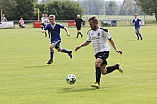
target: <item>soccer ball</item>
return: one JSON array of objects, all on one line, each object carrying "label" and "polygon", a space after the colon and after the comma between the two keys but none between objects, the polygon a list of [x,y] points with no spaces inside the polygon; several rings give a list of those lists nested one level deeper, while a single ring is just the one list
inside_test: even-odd
[{"label": "soccer ball", "polygon": [[72,74],[69,74],[66,78],[66,82],[71,85],[75,83],[76,81],[76,76]]}]

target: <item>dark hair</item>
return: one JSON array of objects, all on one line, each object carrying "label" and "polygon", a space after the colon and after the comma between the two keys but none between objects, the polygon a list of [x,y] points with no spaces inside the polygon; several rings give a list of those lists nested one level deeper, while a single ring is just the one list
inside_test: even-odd
[{"label": "dark hair", "polygon": [[98,18],[95,16],[93,16],[89,18],[88,21],[89,23],[89,21],[93,21],[95,24],[97,22],[98,24]]}]

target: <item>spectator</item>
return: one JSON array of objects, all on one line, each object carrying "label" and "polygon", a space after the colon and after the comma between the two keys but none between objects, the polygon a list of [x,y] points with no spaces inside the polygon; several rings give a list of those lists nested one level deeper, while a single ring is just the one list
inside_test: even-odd
[{"label": "spectator", "polygon": [[22,17],[19,21],[19,27],[24,28],[25,28],[24,21]]},{"label": "spectator", "polygon": [[1,20],[1,21],[5,22],[3,21],[7,21],[7,20],[4,14],[3,13]]}]

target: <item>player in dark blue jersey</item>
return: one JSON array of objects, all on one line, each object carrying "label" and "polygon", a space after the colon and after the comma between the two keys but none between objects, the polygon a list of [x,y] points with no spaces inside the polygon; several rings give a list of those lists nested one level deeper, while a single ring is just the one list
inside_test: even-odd
[{"label": "player in dark blue jersey", "polygon": [[140,27],[142,23],[141,19],[137,18],[137,14],[133,15],[135,16],[135,19],[133,19],[132,24],[136,25],[135,26],[135,32],[137,36],[137,39],[138,41],[140,36],[141,40],[143,39],[141,34],[139,32]]},{"label": "player in dark blue jersey", "polygon": [[71,36],[70,35],[67,28],[62,25],[55,22],[55,15],[50,15],[49,18],[49,22],[51,23],[47,24],[47,25],[42,31],[42,33],[45,33],[47,29],[48,30],[49,30],[51,34],[51,38],[50,53],[50,59],[47,64],[49,64],[53,63],[53,60],[54,48],[57,49],[58,53],[59,52],[67,53],[70,57],[71,59],[72,57],[72,51],[69,51],[65,49],[60,47],[61,38],[60,35],[60,28],[64,29],[67,33],[67,36]]}]

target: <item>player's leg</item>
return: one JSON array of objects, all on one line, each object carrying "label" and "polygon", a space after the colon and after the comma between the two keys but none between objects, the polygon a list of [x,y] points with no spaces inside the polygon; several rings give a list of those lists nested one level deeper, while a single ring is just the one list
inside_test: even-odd
[{"label": "player's leg", "polygon": [[77,26],[77,34],[76,38],[78,38],[79,34],[79,31]]},{"label": "player's leg", "polygon": [[108,65],[107,69],[105,64],[100,67],[101,69],[101,73],[104,75],[108,74],[116,70],[117,70],[121,73],[123,73],[123,69],[121,68],[119,63],[115,64],[117,65],[109,66]]},{"label": "player's leg", "polygon": [[47,64],[49,64],[53,63],[53,57],[54,51],[55,43],[52,43],[50,46],[50,59]]},{"label": "player's leg", "polygon": [[138,31],[135,31],[135,32],[137,36],[137,40],[139,40],[139,36]]},{"label": "player's leg", "polygon": [[[81,39],[83,36],[81,32],[80,31],[79,34],[81,35]],[[81,31],[81,27],[80,25],[80,29]]]},{"label": "player's leg", "polygon": [[72,51],[70,51],[60,47],[60,42],[58,42],[55,47],[59,53],[60,52],[67,53],[70,57],[71,59],[72,57]]},{"label": "player's leg", "polygon": [[[45,37],[47,37],[47,34],[45,30]],[[44,23],[44,29],[46,25]]]},{"label": "player's leg", "polygon": [[140,35],[141,41],[143,38],[142,36],[139,32],[138,30],[139,37]]},{"label": "player's leg", "polygon": [[45,28],[44,27],[44,23],[41,23],[41,29]]},{"label": "player's leg", "polygon": [[100,66],[103,61],[101,58],[97,58],[95,62],[96,76],[96,82],[93,84],[90,85],[93,87],[100,88],[100,84],[101,72]]}]

